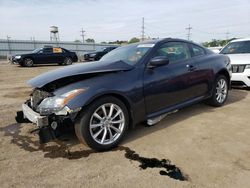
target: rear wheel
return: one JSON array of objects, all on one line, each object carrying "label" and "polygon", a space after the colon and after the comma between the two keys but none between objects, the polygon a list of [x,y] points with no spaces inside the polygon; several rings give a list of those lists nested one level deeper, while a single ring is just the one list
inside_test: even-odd
[{"label": "rear wheel", "polygon": [[35,64],[34,63],[33,59],[29,58],[25,58],[23,62],[23,66],[27,67],[31,67]]},{"label": "rear wheel", "polygon": [[118,99],[114,97],[109,96],[105,97],[99,99],[88,106],[80,115],[75,125],[75,131],[78,138],[81,142],[86,144],[93,149],[99,151],[103,151],[108,150],[116,146],[121,140],[124,136],[129,125],[129,118],[127,109],[125,105]]},{"label": "rear wheel", "polygon": [[227,78],[223,75],[219,75],[216,80],[214,84],[213,92],[212,96],[208,101],[209,104],[216,107],[222,106],[225,102],[228,96],[228,82]]},{"label": "rear wheel", "polygon": [[64,60],[63,65],[71,65],[73,61],[72,60],[70,57],[66,57]]}]

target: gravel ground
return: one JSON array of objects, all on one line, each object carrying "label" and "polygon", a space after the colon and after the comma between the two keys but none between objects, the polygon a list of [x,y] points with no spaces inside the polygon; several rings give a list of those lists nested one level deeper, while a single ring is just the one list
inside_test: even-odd
[{"label": "gravel ground", "polygon": [[109,152],[98,153],[79,143],[74,134],[70,133],[60,140],[40,146],[37,135],[30,134],[30,130],[34,129],[34,125],[27,123],[18,124],[15,120],[15,113],[19,110],[21,105],[29,96],[31,89],[26,84],[27,80],[41,73],[58,68],[58,66],[39,66],[31,68],[24,68],[4,62],[0,62],[0,170],[0,177],[1,187],[117,187],[214,187],[242,187],[250,187],[250,125],[249,121],[250,109],[250,91],[231,89],[226,105],[220,108],[214,108],[201,103],[181,110],[177,113],[170,115],[153,127],[146,127],[142,124],[138,125],[135,130],[131,130],[119,147]]}]

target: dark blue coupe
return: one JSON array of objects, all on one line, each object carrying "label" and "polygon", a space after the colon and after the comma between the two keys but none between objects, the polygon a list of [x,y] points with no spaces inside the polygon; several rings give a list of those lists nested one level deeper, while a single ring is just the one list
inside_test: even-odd
[{"label": "dark blue coupe", "polygon": [[205,48],[189,41],[184,40],[167,38],[162,40],[148,41],[117,48],[104,56],[100,61],[73,65],[46,73],[34,78],[28,82],[34,89],[29,100],[22,105],[24,117],[30,121],[36,123],[41,142],[46,142],[58,136],[60,127],[67,125],[74,126],[76,134],[80,141],[92,148],[99,151],[109,150],[117,145],[125,135],[128,129],[133,127],[140,122],[146,122],[151,125],[156,123],[166,114],[195,103],[205,100],[210,104],[214,106],[222,106],[225,102],[227,98],[230,85],[231,69],[230,60],[227,56],[220,54],[216,54]]}]

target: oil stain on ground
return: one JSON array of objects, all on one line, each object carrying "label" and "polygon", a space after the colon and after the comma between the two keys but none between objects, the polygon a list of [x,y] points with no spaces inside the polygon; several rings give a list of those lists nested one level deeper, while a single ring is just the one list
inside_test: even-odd
[{"label": "oil stain on ground", "polygon": [[[4,132],[4,136],[8,136],[12,137],[11,142],[12,143],[27,151],[31,152],[42,151],[44,152],[44,157],[49,158],[65,158],[70,160],[75,159],[79,159],[84,157],[88,157],[90,154],[97,153],[96,151],[90,149],[88,150],[71,151],[65,143],[59,140],[56,140],[56,145],[49,145],[47,144],[41,145],[38,140],[31,136],[21,135],[21,126],[19,123],[15,123],[0,129],[1,132]],[[156,158],[150,158],[142,157],[134,151],[128,147],[120,146],[109,152],[120,151],[125,151],[124,157],[132,161],[136,161],[140,163],[139,167],[144,170],[148,168],[161,168],[159,175],[167,176],[176,180],[185,181],[189,180],[188,175],[184,174],[176,165],[172,164],[170,160],[166,159],[162,159],[160,160]]]},{"label": "oil stain on ground", "polygon": [[167,159],[162,159],[160,160],[156,158],[150,158],[142,157],[134,151],[127,147],[121,146],[120,147],[119,145],[118,150],[123,151],[125,151],[125,157],[128,159],[139,162],[140,163],[139,167],[144,170],[148,168],[163,168],[164,170],[159,171],[160,175],[165,175],[170,177],[171,178],[182,181],[185,181],[189,179],[187,175],[183,174],[179,168],[172,164],[171,165],[171,161]]}]

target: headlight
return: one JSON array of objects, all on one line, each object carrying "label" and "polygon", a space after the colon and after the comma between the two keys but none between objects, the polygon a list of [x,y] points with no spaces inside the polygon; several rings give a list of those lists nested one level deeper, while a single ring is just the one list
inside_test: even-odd
[{"label": "headlight", "polygon": [[14,59],[20,59],[22,57],[19,55],[14,57],[16,58]]},{"label": "headlight", "polygon": [[91,54],[88,56],[93,57],[97,54]]},{"label": "headlight", "polygon": [[245,69],[250,69],[250,64],[249,64],[245,66]]},{"label": "headlight", "polygon": [[40,104],[37,109],[40,113],[41,114],[48,114],[55,113],[61,110],[65,107],[68,102],[76,96],[85,91],[87,90],[85,89],[76,89],[59,96],[57,96],[49,97],[44,99]]}]

